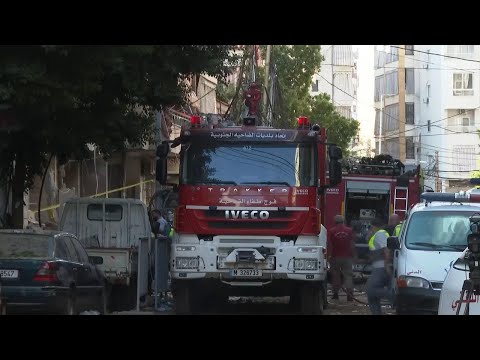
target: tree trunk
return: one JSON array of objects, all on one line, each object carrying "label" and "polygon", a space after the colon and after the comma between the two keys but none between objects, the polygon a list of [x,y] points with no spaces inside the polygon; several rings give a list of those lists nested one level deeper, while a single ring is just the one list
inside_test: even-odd
[{"label": "tree trunk", "polygon": [[25,191],[24,184],[26,173],[26,165],[24,160],[20,154],[16,160],[12,188],[12,219],[13,227],[17,229],[23,229],[24,223],[24,195]]}]

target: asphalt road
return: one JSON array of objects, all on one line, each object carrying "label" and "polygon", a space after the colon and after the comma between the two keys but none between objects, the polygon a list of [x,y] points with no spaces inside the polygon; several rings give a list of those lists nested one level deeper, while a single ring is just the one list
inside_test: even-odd
[{"label": "asphalt road", "polygon": [[[295,312],[288,305],[288,297],[280,298],[250,298],[230,297],[229,302],[220,308],[219,307],[206,309],[199,315],[299,315]],[[358,284],[355,289],[354,296],[357,301],[349,302],[346,301],[346,294],[340,291],[339,300],[331,300],[331,290],[328,296],[328,306],[323,315],[370,315],[364,290],[364,284]],[[154,315],[175,315],[174,311],[154,312],[150,308],[149,311],[138,312],[132,311],[133,312],[112,313],[118,315]],[[388,315],[392,315],[396,313],[386,304],[383,308],[384,313]]]}]

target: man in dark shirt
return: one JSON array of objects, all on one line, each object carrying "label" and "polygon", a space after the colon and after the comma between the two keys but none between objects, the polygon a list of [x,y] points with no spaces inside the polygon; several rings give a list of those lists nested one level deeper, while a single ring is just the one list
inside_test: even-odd
[{"label": "man in dark shirt", "polygon": [[353,278],[352,269],[355,250],[355,245],[353,232],[351,228],[344,225],[344,218],[340,215],[335,215],[335,221],[336,225],[328,231],[328,243],[327,250],[332,273],[332,279],[333,295],[332,299],[338,299],[338,292],[341,286],[341,275],[343,272],[344,282],[347,292],[347,301],[353,301]]},{"label": "man in dark shirt", "polygon": [[395,230],[398,224],[400,224],[400,219],[398,214],[392,214],[389,219],[389,222],[385,229],[391,237],[392,236],[399,236],[397,235],[396,235]]}]

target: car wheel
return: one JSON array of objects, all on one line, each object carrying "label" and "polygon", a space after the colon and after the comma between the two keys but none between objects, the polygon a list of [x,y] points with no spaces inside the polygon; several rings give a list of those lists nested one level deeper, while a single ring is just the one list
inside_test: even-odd
[{"label": "car wheel", "polygon": [[65,306],[65,307],[63,315],[67,315],[71,316],[72,315],[76,315],[75,303],[75,299],[73,295],[69,295],[71,296],[68,296]]}]

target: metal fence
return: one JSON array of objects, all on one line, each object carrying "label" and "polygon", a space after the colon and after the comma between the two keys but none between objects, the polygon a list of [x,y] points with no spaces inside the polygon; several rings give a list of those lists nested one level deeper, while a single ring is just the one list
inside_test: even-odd
[{"label": "metal fence", "polygon": [[149,285],[153,278],[154,282],[153,286],[155,301],[154,309],[159,311],[159,294],[169,292],[169,268],[170,238],[160,235],[154,238],[139,238],[138,258],[137,287],[136,310],[140,312],[140,298],[147,294]]},{"label": "metal fence", "polygon": [[136,310],[139,311],[140,309],[140,297],[147,295],[148,289],[149,276],[150,262],[150,249],[151,239],[147,237],[139,238],[138,252],[137,271],[137,289],[136,306]]}]

